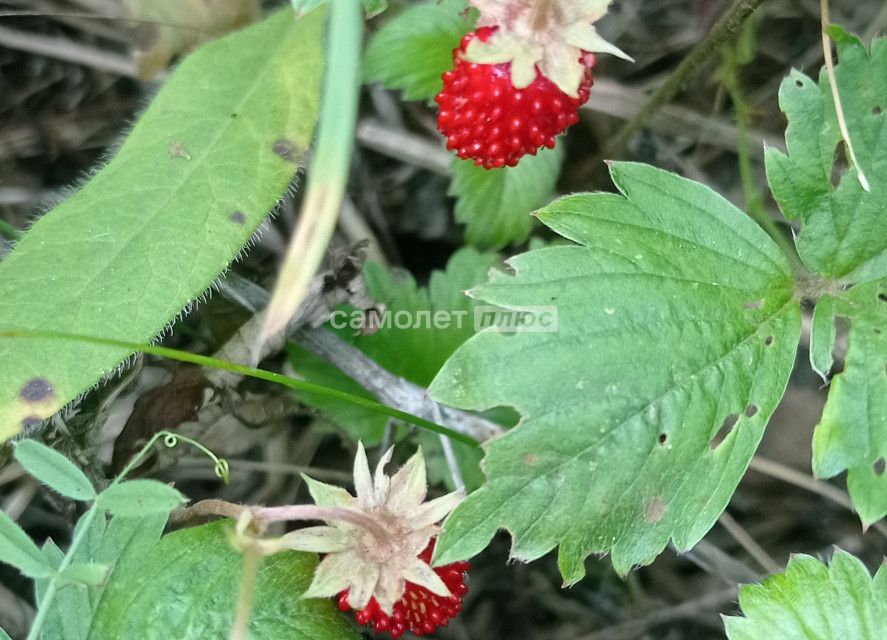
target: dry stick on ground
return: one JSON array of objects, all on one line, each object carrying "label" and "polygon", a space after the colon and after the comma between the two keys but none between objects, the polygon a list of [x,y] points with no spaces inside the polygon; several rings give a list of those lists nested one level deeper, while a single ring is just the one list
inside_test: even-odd
[{"label": "dry stick on ground", "polygon": [[754,539],[726,510],[719,516],[719,523],[736,542],[766,571],[770,573],[774,573],[779,571],[781,567]]},{"label": "dry stick on ground", "polygon": [[[336,367],[357,382],[384,404],[415,415],[426,416],[433,412],[435,403],[428,397],[426,389],[389,372],[359,350],[323,328],[311,328],[311,323],[304,323],[300,321],[289,324],[288,334],[307,350]],[[445,426],[482,442],[503,432],[502,427],[477,415],[438,404]],[[226,284],[220,287],[223,292],[254,312],[267,300],[268,294],[258,286],[250,285],[250,298],[239,295],[245,284],[241,278],[230,275]],[[260,317],[247,324],[261,322]],[[235,361],[238,357],[229,357]]]},{"label": "dry stick on ground", "polygon": [[[706,39],[699,43],[684,59],[652,96],[641,111],[632,119],[626,123],[608,143],[604,150],[602,159],[614,158],[621,155],[633,136],[665,105],[674,99],[697,70],[705,63],[714,58],[717,52],[739,29],[744,22],[765,0],[737,0],[728,12],[713,28]],[[598,171],[601,162],[597,161],[590,167],[591,171]],[[590,179],[591,175],[583,177]]]},{"label": "dry stick on ground", "polygon": [[708,594],[699,598],[685,602],[675,606],[659,609],[642,618],[625,622],[605,628],[595,632],[572,639],[574,640],[626,640],[640,636],[647,630],[653,627],[667,623],[695,617],[719,609],[724,605],[736,599],[738,590],[735,586]]},{"label": "dry stick on ground", "polygon": [[[358,349],[325,329],[303,327],[294,334],[293,338],[305,349],[336,367],[361,385],[382,403],[416,415],[427,416],[435,403],[428,396],[424,388],[387,371]],[[438,404],[443,424],[457,432],[462,433],[482,442],[503,432],[500,426],[479,416]]]},{"label": "dry stick on ground", "polygon": [[0,26],[0,45],[10,48],[46,56],[81,65],[112,74],[138,79],[138,70],[135,62],[125,56],[72,41],[61,37],[49,36],[33,32],[23,31]]},{"label": "dry stick on ground", "polygon": [[[755,456],[749,465],[749,469],[783,481],[821,496],[855,513],[852,502],[848,494],[828,483],[816,479],[808,474],[759,456]],[[873,523],[872,527],[887,538],[887,525],[882,521]]]}]

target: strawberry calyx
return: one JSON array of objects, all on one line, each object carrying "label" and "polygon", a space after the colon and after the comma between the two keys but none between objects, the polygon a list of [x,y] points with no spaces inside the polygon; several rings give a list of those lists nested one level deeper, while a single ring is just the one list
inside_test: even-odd
[{"label": "strawberry calyx", "polygon": [[[359,624],[372,626],[376,633],[388,633],[395,640],[408,631],[417,636],[423,636],[433,633],[438,626],[446,626],[462,609],[461,601],[468,590],[465,580],[465,575],[469,568],[469,562],[458,562],[433,569],[440,577],[454,596],[449,598],[436,595],[424,587],[408,582],[401,600],[395,603],[391,615],[386,614],[374,597],[363,609],[353,611],[355,619]],[[340,593],[338,597],[338,606],[341,611],[352,611],[347,590]],[[419,557],[423,561],[430,562],[435,543],[433,538]]]}]

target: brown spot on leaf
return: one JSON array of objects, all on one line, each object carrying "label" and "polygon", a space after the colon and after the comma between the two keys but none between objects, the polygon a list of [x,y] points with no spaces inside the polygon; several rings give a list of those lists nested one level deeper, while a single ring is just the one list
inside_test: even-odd
[{"label": "brown spot on leaf", "polygon": [[773,336],[767,336],[767,337],[764,342],[766,346],[768,346],[772,345],[774,339]]},{"label": "brown spot on leaf", "polygon": [[538,463],[540,458],[538,454],[530,453],[531,454],[526,454],[523,458],[524,463],[528,465],[534,465]]},{"label": "brown spot on leaf", "polygon": [[749,310],[753,310],[760,309],[763,305],[763,300],[760,299],[758,300],[751,301],[743,304],[743,309]]},{"label": "brown spot on leaf", "polygon": [[31,403],[37,403],[46,401],[52,398],[54,394],[54,389],[51,383],[44,378],[33,378],[25,383],[20,392],[20,397],[25,401]]},{"label": "brown spot on leaf", "polygon": [[246,221],[246,215],[241,211],[235,211],[230,214],[229,219],[232,222],[238,225],[243,225]]},{"label": "brown spot on leaf", "polygon": [[663,433],[662,432],[659,436],[658,440],[660,445],[665,445],[667,441],[667,434]]},{"label": "brown spot on leaf", "polygon": [[298,153],[296,145],[292,141],[285,139],[279,139],[272,144],[272,149],[275,154],[286,161],[296,163],[298,160]]},{"label": "brown spot on leaf", "polygon": [[663,499],[657,497],[650,500],[646,503],[644,510],[644,519],[647,524],[656,524],[661,520],[666,510],[666,504],[661,500]]},{"label": "brown spot on leaf", "polygon": [[887,462],[884,457],[880,457],[873,463],[873,469],[874,473],[878,476],[882,476],[887,468]]},{"label": "brown spot on leaf", "polygon": [[745,409],[745,413],[746,417],[752,417],[758,412],[758,408],[757,406],[753,404],[749,404]]}]

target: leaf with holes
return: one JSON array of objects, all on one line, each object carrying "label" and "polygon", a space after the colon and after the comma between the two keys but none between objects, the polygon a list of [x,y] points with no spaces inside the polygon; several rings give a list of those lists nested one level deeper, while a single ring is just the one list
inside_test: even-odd
[{"label": "leaf with holes", "polygon": [[[110,162],[75,194],[40,219],[0,264],[0,331],[15,329],[87,334],[143,343],[154,338],[231,263],[290,184],[309,145],[316,117],[322,58],[321,47],[322,15],[315,13],[294,21],[291,10],[283,10],[261,23],[204,46],[186,59],[175,71]],[[0,439],[5,440],[29,425],[47,418],[109,374],[129,355],[128,350],[53,339],[0,337]]]},{"label": "leaf with holes", "polygon": [[524,158],[518,166],[489,170],[474,165],[472,161],[455,158],[452,163],[453,179],[449,194],[457,198],[455,216],[458,222],[466,225],[466,240],[471,244],[479,247],[500,248],[509,244],[525,241],[532,230],[534,219],[529,212],[549,202],[553,196],[563,161],[563,144],[552,150],[542,148],[537,155]]},{"label": "leaf with holes", "polygon": [[534,560],[559,545],[559,565],[568,584],[584,576],[584,560],[590,553],[611,552],[614,567],[623,574],[633,565],[650,562],[672,538],[678,550],[688,550],[706,533],[724,509],[758,445],[766,423],[785,390],[799,340],[800,318],[790,266],[773,241],[747,216],[705,186],[644,165],[615,162],[610,173],[622,194],[581,194],[560,199],[539,212],[540,221],[578,244],[540,249],[510,259],[514,275],[499,273],[473,294],[501,308],[539,315],[556,313],[557,321],[528,326],[545,332],[485,330],[462,346],[442,369],[429,390],[437,400],[470,410],[511,404],[524,416],[517,428],[487,444],[484,467],[488,482],[458,507],[444,525],[435,561],[442,564],[475,555],[501,527],[513,534],[513,555],[520,560]]},{"label": "leaf with holes", "polygon": [[791,558],[785,572],[771,576],[759,585],[745,585],[740,590],[739,601],[744,617],[726,617],[724,622],[729,640],[757,640],[764,638],[775,640],[881,640],[887,625],[887,566],[882,565],[873,579],[864,565],[850,554],[837,549],[828,567],[817,559],[806,555],[796,555]]},{"label": "leaf with holes", "polygon": [[846,470],[848,490],[863,523],[867,526],[887,515],[887,475],[885,471],[887,456],[887,279],[857,285],[843,293],[824,296],[815,307],[810,354],[822,354],[818,368],[825,374],[831,366],[831,354],[836,337],[835,322],[839,317],[850,323],[847,338],[847,352],[844,359],[844,370],[832,379],[827,403],[813,437],[813,470],[818,477],[830,478]]},{"label": "leaf with holes", "polygon": [[826,71],[822,70],[818,83],[795,70],[783,82],[779,92],[780,105],[789,121],[786,137],[788,155],[772,147],[766,151],[767,177],[773,193],[787,219],[801,221],[802,227],[797,239],[798,250],[805,264],[820,276],[844,282],[855,283],[887,277],[887,153],[887,82],[887,38],[875,39],[869,53],[857,38],[833,26],[831,33],[838,46],[837,82],[851,139],[860,164],[871,186],[871,192],[864,191],[853,168],[841,168],[846,158]]},{"label": "leaf with holes", "polygon": [[465,0],[447,0],[443,3],[427,2],[408,8],[381,27],[370,40],[364,59],[364,77],[367,82],[381,81],[388,88],[402,90],[405,100],[430,100],[443,88],[442,74],[452,67],[452,50],[457,48],[463,35],[472,29],[474,20],[461,13],[465,6]]},{"label": "leaf with holes", "polygon": [[844,318],[850,325],[844,371],[833,378],[827,404],[813,438],[813,469],[818,476],[828,478],[848,470],[848,489],[863,522],[869,524],[887,515],[887,476],[883,473],[887,451],[887,332],[887,300],[878,299],[887,292],[887,142],[887,85],[880,80],[887,76],[887,39],[876,39],[868,52],[858,39],[833,26],[831,33],[838,45],[839,62],[836,75],[851,139],[872,191],[864,191],[853,167],[838,172],[835,159],[844,161],[844,151],[828,78],[823,70],[818,83],[794,71],[780,88],[780,103],[790,122],[786,134],[788,155],[771,148],[766,153],[768,179],[774,194],[787,218],[800,220],[803,225],[796,241],[803,262],[823,280],[818,288],[825,291],[815,308],[810,350],[812,366],[824,377],[828,377],[836,335],[835,318]]},{"label": "leaf with holes", "polygon": [[[127,555],[116,569],[98,604],[89,638],[96,640],[111,638],[137,638],[141,640],[199,640],[228,637],[234,619],[243,567],[243,557],[231,547],[228,536],[233,525],[229,520],[186,529],[164,536],[149,553]],[[331,601],[305,600],[299,598],[311,581],[317,558],[312,554],[285,552],[261,560],[254,596],[249,637],[253,640],[354,640],[356,635],[339,615]]]}]

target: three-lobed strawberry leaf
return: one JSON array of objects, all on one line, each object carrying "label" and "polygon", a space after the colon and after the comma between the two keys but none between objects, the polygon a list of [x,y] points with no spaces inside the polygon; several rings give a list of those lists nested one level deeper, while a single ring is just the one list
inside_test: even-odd
[{"label": "three-lobed strawberry leaf", "polygon": [[820,477],[829,478],[848,470],[848,489],[863,522],[869,524],[887,515],[887,374],[887,153],[887,85],[881,80],[887,76],[887,39],[875,39],[869,52],[858,39],[833,26],[830,32],[837,43],[839,62],[835,71],[847,126],[859,162],[871,189],[865,191],[854,167],[841,168],[846,156],[828,78],[823,70],[818,83],[795,71],[782,84],[779,101],[789,120],[786,138],[788,154],[772,148],[766,152],[767,175],[774,195],[787,218],[801,222],[796,244],[803,261],[822,281],[824,292],[815,309],[811,342],[811,363],[825,377],[829,372],[836,335],[834,324],[840,317],[850,324],[844,370],[832,378],[828,401],[813,438],[813,470]]},{"label": "three-lobed strawberry leaf", "polygon": [[530,251],[508,261],[515,275],[497,274],[473,293],[489,303],[517,311],[555,305],[558,312],[556,333],[504,333],[490,328],[467,341],[444,366],[429,390],[436,399],[462,408],[479,410],[504,405],[514,406],[524,417],[516,429],[487,443],[484,467],[488,481],[455,511],[444,525],[435,561],[442,564],[476,555],[501,527],[513,534],[513,556],[530,561],[559,546],[559,565],[568,584],[584,576],[584,560],[590,553],[609,552],[618,571],[651,561],[672,539],[679,550],[689,549],[708,531],[725,507],[757,447],[767,421],[784,392],[799,340],[800,312],[790,266],[774,242],[741,211],[705,186],[641,164],[611,164],[611,175],[622,194],[581,194],[560,199],[539,212],[540,221],[578,244]]}]

